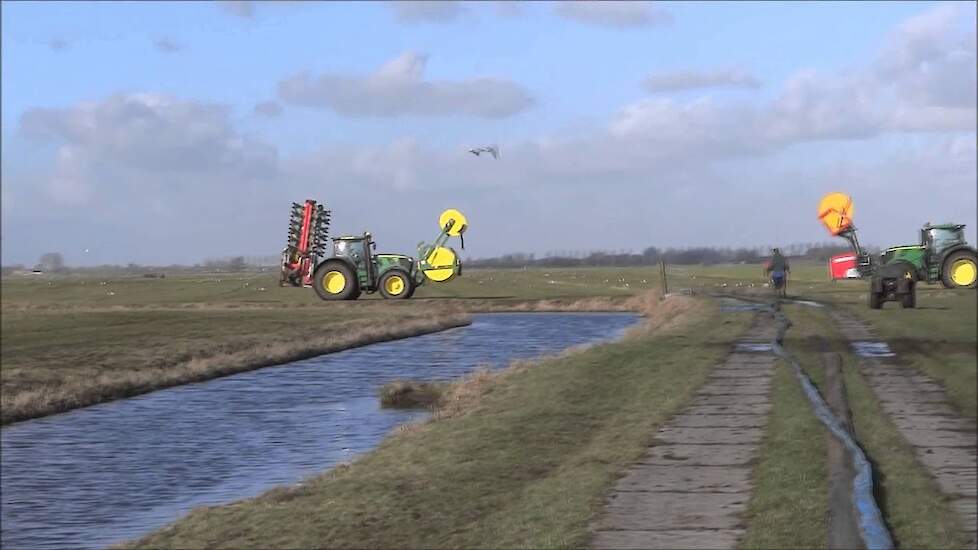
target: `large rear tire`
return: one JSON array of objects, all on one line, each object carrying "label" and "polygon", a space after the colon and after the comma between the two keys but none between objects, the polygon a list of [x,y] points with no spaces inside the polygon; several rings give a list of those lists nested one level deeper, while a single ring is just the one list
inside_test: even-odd
[{"label": "large rear tire", "polygon": [[413,293],[413,282],[410,276],[404,271],[400,269],[390,269],[384,273],[380,279],[379,284],[379,290],[383,298],[388,299],[408,299]]},{"label": "large rear tire", "polygon": [[945,259],[942,265],[941,276],[942,283],[945,288],[953,289],[958,288],[975,288],[978,281],[978,262],[974,253],[968,250],[958,250],[948,255]]},{"label": "large rear tire", "polygon": [[870,289],[869,298],[869,308],[878,310],[882,308],[882,303],[881,294]]},{"label": "large rear tire", "polygon": [[314,289],[322,300],[355,300],[360,294],[358,279],[354,270],[347,264],[340,260],[328,260],[317,268],[314,275]]},{"label": "large rear tire", "polygon": [[916,294],[915,285],[911,284],[908,292],[902,295],[901,300],[902,307],[905,309],[915,308],[916,304]]}]

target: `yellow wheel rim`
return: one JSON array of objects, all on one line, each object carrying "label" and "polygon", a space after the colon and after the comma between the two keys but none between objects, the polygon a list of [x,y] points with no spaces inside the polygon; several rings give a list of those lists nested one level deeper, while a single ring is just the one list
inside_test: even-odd
[{"label": "yellow wheel rim", "polygon": [[951,269],[951,280],[958,286],[969,286],[973,284],[978,276],[978,270],[974,261],[967,259],[959,259],[952,264]]},{"label": "yellow wheel rim", "polygon": [[340,294],[346,286],[346,279],[343,273],[336,271],[330,271],[323,277],[323,286],[326,291],[332,294]]},{"label": "yellow wheel rim", "polygon": [[423,271],[424,275],[430,279],[437,282],[445,282],[454,277],[455,271],[456,255],[451,249],[444,247],[438,247],[430,253],[426,261],[437,268],[433,269],[428,269]]},{"label": "yellow wheel rim", "polygon": [[394,296],[400,295],[404,290],[406,285],[404,279],[398,275],[393,275],[385,281],[385,289],[388,294]]}]

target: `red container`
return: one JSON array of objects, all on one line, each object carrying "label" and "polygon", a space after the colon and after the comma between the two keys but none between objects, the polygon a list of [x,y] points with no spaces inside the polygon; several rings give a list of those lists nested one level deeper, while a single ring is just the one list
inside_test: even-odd
[{"label": "red container", "polygon": [[829,275],[831,280],[846,279],[856,279],[860,278],[857,268],[857,258],[856,254],[850,253],[836,255],[831,257],[828,263]]}]

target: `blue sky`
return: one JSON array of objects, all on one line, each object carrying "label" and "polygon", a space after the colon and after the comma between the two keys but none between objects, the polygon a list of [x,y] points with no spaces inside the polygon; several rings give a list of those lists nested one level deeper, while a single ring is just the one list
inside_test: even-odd
[{"label": "blue sky", "polygon": [[[214,255],[275,253],[281,247],[288,203],[308,197],[331,201],[342,233],[369,227],[391,251],[406,251],[428,235],[442,206],[470,208],[472,256],[602,247],[608,238],[597,229],[610,227],[616,247],[765,244],[779,240],[813,241],[826,239],[810,214],[823,191],[849,190],[868,217],[857,222],[875,243],[912,240],[919,224],[943,215],[975,226],[975,110],[942,90],[958,90],[974,99],[974,4],[906,2],[750,3],[440,3],[3,2],[2,6],[3,262],[31,262],[44,251],[61,250],[70,262],[191,262]],[[892,184],[896,194],[916,190],[931,166],[946,174],[918,213],[897,197],[880,199],[873,189]],[[211,201],[224,196],[240,214],[237,219],[207,222],[191,217],[190,203]],[[164,141],[155,143],[123,117],[132,101],[147,103]],[[199,136],[193,151],[227,160],[160,167],[150,157],[182,162],[181,135]],[[770,222],[747,226],[726,205],[758,205],[773,213]],[[494,165],[464,154],[466,147],[499,142],[504,154]],[[223,244],[198,238],[217,224],[242,223]],[[45,216],[50,233],[36,228],[28,207],[55,205]],[[513,216],[540,217],[532,237],[514,225]],[[261,102],[274,102],[282,114],[272,117],[255,112]],[[91,111],[98,114],[92,128],[68,128]],[[283,91],[283,82],[308,74],[292,96]],[[666,91],[642,83],[653,77],[673,83]],[[145,229],[146,218],[156,226],[181,226],[173,232]],[[377,75],[394,62],[394,82]],[[698,228],[675,232],[674,225],[691,220]],[[146,211],[142,216],[127,213],[135,204]]]}]

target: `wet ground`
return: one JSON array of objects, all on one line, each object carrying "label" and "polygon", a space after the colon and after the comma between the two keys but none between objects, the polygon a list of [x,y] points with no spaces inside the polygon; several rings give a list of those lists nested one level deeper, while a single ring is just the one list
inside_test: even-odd
[{"label": "wet ground", "polygon": [[499,368],[514,359],[536,357],[576,345],[618,338],[638,317],[630,314],[478,314],[470,326],[404,340],[378,344],[117,401],[13,425],[2,429],[2,528],[0,540],[4,549],[39,548],[98,548],[141,535],[174,520],[194,507],[224,503],[259,494],[276,485],[294,483],[371,449],[398,424],[424,417],[424,412],[379,409],[376,391],[393,378],[452,379],[485,365]]}]

